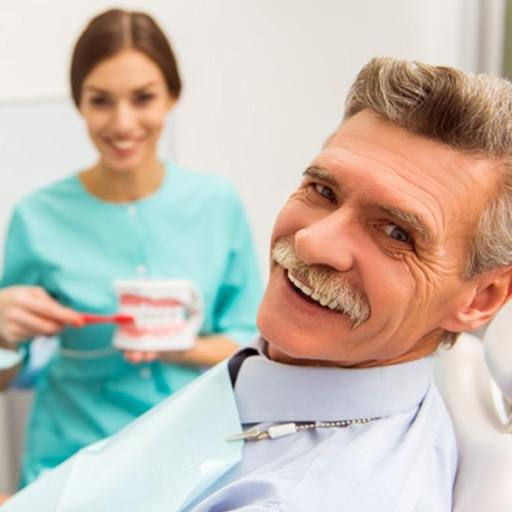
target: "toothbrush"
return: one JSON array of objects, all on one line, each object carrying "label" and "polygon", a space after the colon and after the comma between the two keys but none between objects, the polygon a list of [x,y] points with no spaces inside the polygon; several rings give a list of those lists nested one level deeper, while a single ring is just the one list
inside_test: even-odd
[{"label": "toothbrush", "polygon": [[135,323],[135,318],[130,315],[122,314],[104,315],[96,314],[82,313],[81,315],[82,325],[104,323],[114,323],[119,325],[124,324],[130,324]]}]

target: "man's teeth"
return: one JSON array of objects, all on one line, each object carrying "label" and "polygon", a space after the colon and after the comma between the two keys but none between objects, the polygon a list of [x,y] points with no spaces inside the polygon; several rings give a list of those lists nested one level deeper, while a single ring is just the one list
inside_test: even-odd
[{"label": "man's teeth", "polygon": [[320,294],[297,279],[288,271],[287,276],[294,286],[300,290],[306,295],[315,301],[320,303],[323,307],[327,307],[332,310],[338,309],[338,303],[334,300],[330,301],[325,297]]},{"label": "man's teeth", "polygon": [[304,284],[301,281],[297,280],[288,270],[287,275],[289,280],[293,283],[295,287],[299,288],[302,292],[308,296],[312,296],[313,294],[313,289]]}]

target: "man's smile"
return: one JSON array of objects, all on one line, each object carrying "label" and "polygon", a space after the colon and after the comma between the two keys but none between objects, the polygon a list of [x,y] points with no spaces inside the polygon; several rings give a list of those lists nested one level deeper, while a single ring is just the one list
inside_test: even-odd
[{"label": "man's smile", "polygon": [[[312,298],[312,296],[304,292],[291,280],[289,271],[277,263],[273,271],[280,284],[280,288],[284,294],[284,301],[288,307],[290,307],[298,314],[317,320],[326,315],[330,316],[333,315],[340,316],[340,312],[321,305],[319,301]],[[313,289],[305,285],[301,284],[307,291]],[[295,314],[290,311],[290,314]]]},{"label": "man's smile", "polygon": [[302,300],[321,308],[327,312],[340,313],[349,317],[355,327],[365,322],[370,317],[370,305],[365,297],[342,277],[339,272],[325,265],[307,265],[297,255],[292,243],[284,237],[275,242],[272,252],[272,260],[283,269],[284,276],[290,288],[296,294],[300,296]]},{"label": "man's smile", "polygon": [[313,302],[322,307],[337,311],[343,313],[339,308],[338,304],[336,300],[327,298],[316,291],[312,288],[308,286],[292,275],[288,270],[286,274],[288,279],[293,285],[300,293],[302,295],[304,295],[308,298]]}]

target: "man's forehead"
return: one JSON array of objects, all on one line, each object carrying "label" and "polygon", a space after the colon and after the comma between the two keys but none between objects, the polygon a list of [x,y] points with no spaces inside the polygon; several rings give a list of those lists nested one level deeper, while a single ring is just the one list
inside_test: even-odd
[{"label": "man's forehead", "polygon": [[[426,153],[436,152],[436,158],[444,162],[456,159],[469,166],[473,165],[477,162],[481,164],[501,167],[504,159],[454,148],[443,142],[434,138],[410,131],[395,123],[384,119],[370,109],[366,109],[343,121],[333,133],[326,139],[323,148],[341,143],[346,139],[358,140],[361,146],[366,149],[378,145],[398,155],[406,156],[412,161],[418,158],[417,153],[428,152]],[[407,146],[403,145],[404,139],[408,142]]]},{"label": "man's forehead", "polygon": [[[366,208],[370,208],[397,220],[413,231],[425,242],[433,243],[434,239],[434,230],[429,220],[419,213],[413,205],[403,207],[403,208],[396,206],[402,203],[399,198],[392,198],[388,201],[380,199],[372,194],[363,194],[364,199],[362,204]],[[344,192],[345,190],[344,182],[337,177],[326,168],[315,165],[311,165],[304,171],[303,175],[313,179],[318,179]]]},{"label": "man's forehead", "polygon": [[485,207],[498,182],[497,161],[469,155],[453,149],[442,143],[414,134],[371,115],[358,118],[358,114],[341,125],[308,169],[308,174],[347,191],[356,191],[358,197],[363,200],[362,204],[388,214],[410,227],[426,241],[433,241],[439,237],[451,236],[465,226],[473,225]]},{"label": "man's forehead", "polygon": [[378,172],[379,164],[385,164],[388,168],[412,177],[416,180],[424,181],[427,188],[432,181],[444,180],[448,186],[456,188],[460,186],[480,189],[481,194],[490,189],[494,191],[504,169],[503,160],[480,155],[471,154],[450,147],[446,144],[411,132],[393,123],[382,119],[370,110],[364,110],[343,122],[329,138],[314,163],[321,163],[325,156],[334,160],[330,163],[337,161],[342,166],[358,158],[367,172]]},{"label": "man's forehead", "polygon": [[422,167],[433,166],[442,166],[446,168],[460,169],[460,165],[471,158],[440,143],[416,135],[388,123],[384,124],[379,123],[371,129],[356,130],[352,129],[344,129],[346,121],[331,137],[318,156],[321,160],[323,156],[339,157],[340,161],[347,160],[353,160],[355,156],[362,160],[367,160],[368,164],[385,161],[386,165],[399,168],[408,168],[417,173]]}]

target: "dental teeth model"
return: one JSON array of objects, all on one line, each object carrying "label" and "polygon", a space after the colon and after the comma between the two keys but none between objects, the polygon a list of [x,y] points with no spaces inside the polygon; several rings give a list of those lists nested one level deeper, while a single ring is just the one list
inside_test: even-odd
[{"label": "dental teeth model", "polygon": [[120,314],[128,315],[134,318],[135,322],[120,325],[114,337],[114,345],[120,349],[156,351],[183,350],[190,348],[194,345],[196,336],[202,321],[202,304],[198,293],[192,282],[183,280],[125,280],[113,283],[118,296]]}]

